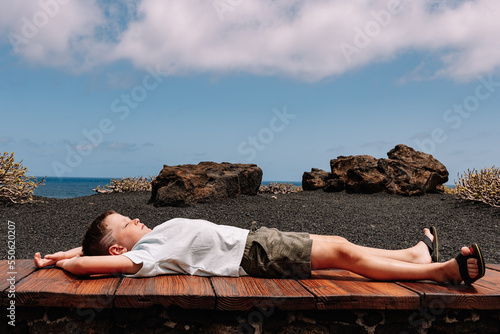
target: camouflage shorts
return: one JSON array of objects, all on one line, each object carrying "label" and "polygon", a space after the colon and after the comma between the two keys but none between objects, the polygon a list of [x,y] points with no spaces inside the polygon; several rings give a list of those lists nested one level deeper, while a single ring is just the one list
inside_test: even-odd
[{"label": "camouflage shorts", "polygon": [[253,225],[246,242],[244,254],[242,259],[241,266],[249,276],[271,278],[306,278],[310,277],[311,271],[311,257],[312,241],[308,233],[282,232],[274,228],[270,228],[262,227],[257,230]]}]

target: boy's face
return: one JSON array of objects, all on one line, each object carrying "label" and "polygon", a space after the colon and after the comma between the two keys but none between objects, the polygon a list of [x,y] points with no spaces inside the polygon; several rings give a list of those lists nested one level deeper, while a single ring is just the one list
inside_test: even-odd
[{"label": "boy's face", "polygon": [[131,220],[130,218],[117,213],[108,216],[105,220],[108,229],[112,231],[112,235],[120,246],[125,247],[127,251],[130,251],[137,242],[144,236],[152,230],[147,228],[144,224],[140,223],[138,219]]}]

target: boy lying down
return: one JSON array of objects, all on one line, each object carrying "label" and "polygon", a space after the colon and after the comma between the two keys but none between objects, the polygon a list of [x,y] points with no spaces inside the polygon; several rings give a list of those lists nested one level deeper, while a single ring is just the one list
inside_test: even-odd
[{"label": "boy lying down", "polygon": [[442,283],[446,282],[471,284],[485,275],[485,264],[479,247],[475,244],[469,247],[463,247],[457,257],[444,262],[438,262],[438,241],[436,228],[424,229],[424,239],[412,247],[400,250],[391,250],[372,248],[356,245],[339,236],[316,235],[306,233],[284,232],[264,227],[257,229],[253,225],[251,230],[216,224],[203,220],[177,218],[167,221],[151,230],[137,219],[132,219],[110,210],[102,214],[90,223],[84,236],[81,247],[46,255],[42,258],[39,253],[34,254],[34,262],[40,268],[54,265],[77,275],[120,273],[130,277],[148,277],[166,274],[185,274],[203,276],[227,276],[236,277],[245,275],[273,278],[308,278],[312,270],[334,268],[348,270],[375,280],[391,281],[398,280],[431,280]]}]

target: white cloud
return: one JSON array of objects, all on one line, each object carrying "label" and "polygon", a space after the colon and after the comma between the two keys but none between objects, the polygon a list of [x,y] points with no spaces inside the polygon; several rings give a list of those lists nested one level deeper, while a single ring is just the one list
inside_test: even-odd
[{"label": "white cloud", "polygon": [[[14,33],[21,36],[28,31],[26,20],[41,27],[25,43],[17,44],[18,55],[31,63],[69,68],[78,71],[124,59],[140,68],[157,65],[173,74],[208,72],[215,73],[242,72],[264,75],[283,75],[304,80],[319,80],[339,75],[355,68],[393,59],[406,52],[416,51],[434,58],[432,69],[420,68],[412,73],[418,78],[424,73],[428,76],[442,76],[462,80],[469,80],[497,70],[500,64],[500,41],[496,35],[500,28],[500,2],[495,0],[457,1],[361,0],[348,2],[339,0],[279,1],[255,0],[173,1],[159,0],[125,1],[120,6],[96,1],[41,0],[37,2],[19,1],[0,3],[0,33],[8,44]],[[47,22],[42,24],[46,12]]]},{"label": "white cloud", "polygon": [[27,1],[1,2],[0,7],[0,30],[5,41],[12,47],[12,51],[30,63],[69,68],[73,70],[82,70],[97,64],[96,60],[89,56],[100,48],[101,41],[97,40],[94,32],[98,26],[103,25],[105,21],[101,10],[94,1],[43,0],[37,2]]}]

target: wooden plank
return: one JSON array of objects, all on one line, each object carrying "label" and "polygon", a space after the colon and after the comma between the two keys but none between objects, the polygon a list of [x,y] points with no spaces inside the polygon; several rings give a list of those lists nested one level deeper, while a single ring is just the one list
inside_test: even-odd
[{"label": "wooden plank", "polygon": [[421,307],[432,308],[463,309],[500,309],[500,272],[493,270],[487,270],[485,276],[471,286],[463,284],[458,285],[446,284],[440,284],[432,282],[398,282],[399,285],[409,288],[422,295]]},{"label": "wooden plank", "polygon": [[500,271],[500,264],[487,264],[486,267],[488,269],[499,271]]},{"label": "wooden plank", "polygon": [[249,310],[255,307],[262,309],[276,308],[286,310],[315,309],[315,303],[314,296],[301,286],[297,281],[290,279],[263,279],[246,276],[237,278],[225,277],[212,277],[211,281],[217,296],[217,302],[216,309],[225,311],[232,310]]},{"label": "wooden plank", "polygon": [[341,309],[343,305],[351,305],[352,297],[351,293],[344,290],[338,285],[333,281],[326,279],[312,279],[300,280],[299,283],[314,295],[316,299],[316,308],[320,310],[335,309]]},{"label": "wooden plank", "polygon": [[55,268],[37,270],[33,273],[21,281],[16,287],[16,306],[47,306],[91,308],[109,308],[113,306],[113,295],[122,277],[118,277],[111,275],[93,275],[89,277],[79,278],[63,270]]},{"label": "wooden plank", "polygon": [[[5,260],[0,260],[0,291],[2,291],[0,304],[5,305],[3,299],[5,298],[9,299],[8,297],[11,284],[10,278],[14,277],[14,281],[17,285],[18,282],[35,271],[36,267],[34,264],[33,260],[20,259],[22,260],[15,260],[14,264],[9,265],[9,261]],[[5,303],[9,302],[7,299]],[[14,289],[15,291],[15,284]]]},{"label": "wooden plank", "polygon": [[339,270],[323,270],[319,271],[313,271],[311,279],[303,280],[299,282],[317,297],[317,309],[399,309],[403,310],[414,309],[418,309],[420,305],[420,296],[416,293],[406,288],[400,286],[392,282],[377,282],[353,273],[349,271]]},{"label": "wooden plank", "polygon": [[490,268],[487,268],[484,277],[476,281],[473,285],[481,285],[489,287],[495,290],[500,291],[500,271],[495,270]]},{"label": "wooden plank", "polygon": [[167,307],[171,305],[177,305],[183,308],[190,309],[215,309],[215,294],[210,283],[209,278],[184,275],[167,275],[147,278],[123,278],[121,283],[115,294],[115,307],[124,308],[142,308],[157,304]]}]

